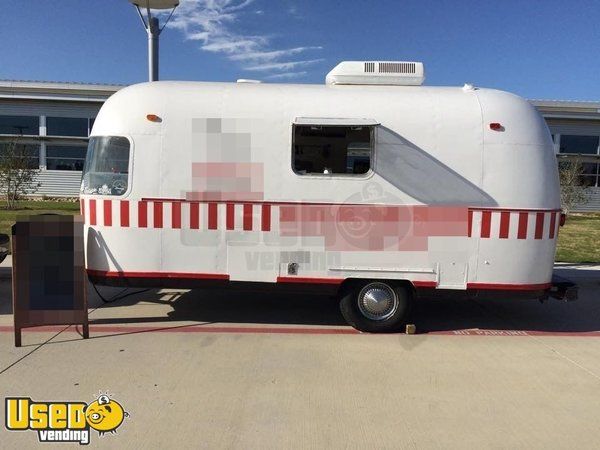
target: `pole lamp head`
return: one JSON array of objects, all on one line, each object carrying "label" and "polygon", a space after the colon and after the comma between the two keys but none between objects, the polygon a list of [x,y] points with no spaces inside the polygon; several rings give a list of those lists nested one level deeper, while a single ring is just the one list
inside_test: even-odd
[{"label": "pole lamp head", "polygon": [[[135,6],[141,21],[148,35],[148,65],[149,81],[157,81],[159,74],[159,38],[161,33],[171,18],[180,1],[178,0],[129,0],[129,2]],[[164,10],[169,8],[171,11],[163,25],[159,24],[159,17],[154,17],[151,10]],[[142,10],[146,11],[145,18]]]},{"label": "pole lamp head", "polygon": [[171,9],[176,7],[180,4],[179,0],[129,0],[132,4],[138,7],[143,8],[154,9],[158,10],[163,9]]}]

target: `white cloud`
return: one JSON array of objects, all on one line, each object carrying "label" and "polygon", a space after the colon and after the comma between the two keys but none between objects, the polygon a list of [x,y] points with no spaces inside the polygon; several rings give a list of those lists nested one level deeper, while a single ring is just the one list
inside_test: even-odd
[{"label": "white cloud", "polygon": [[297,47],[288,49],[280,50],[263,51],[240,53],[235,55],[231,55],[229,59],[237,61],[273,61],[278,60],[281,58],[304,52],[311,50],[319,50],[323,48],[320,46],[309,46],[305,47]]},{"label": "white cloud", "polygon": [[307,74],[307,71],[300,71],[296,72],[286,72],[278,74],[269,75],[264,78],[274,80],[281,79],[285,79],[298,78]]},{"label": "white cloud", "polygon": [[264,16],[264,9],[250,10],[255,0],[182,0],[168,26],[180,30],[187,40],[199,41],[201,50],[222,54],[227,58],[240,64],[243,69],[252,71],[275,72],[265,77],[274,79],[299,77],[306,74],[306,71],[294,70],[323,60],[313,59],[289,60],[292,56],[323,49],[319,46],[298,46],[286,49],[273,49],[268,35],[248,35],[237,31],[248,13],[252,13],[252,20],[258,20],[257,16]]},{"label": "white cloud", "polygon": [[272,70],[281,71],[285,71],[312,64],[319,62],[324,60],[321,58],[319,59],[305,60],[289,62],[271,63],[252,66],[245,67],[246,70],[253,71],[274,71]]}]

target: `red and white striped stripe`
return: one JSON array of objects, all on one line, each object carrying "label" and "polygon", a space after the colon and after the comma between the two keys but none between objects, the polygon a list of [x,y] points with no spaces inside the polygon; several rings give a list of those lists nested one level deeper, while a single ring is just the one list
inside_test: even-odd
[{"label": "red and white striped stripe", "polygon": [[535,240],[550,239],[555,239],[557,236],[560,217],[560,211],[510,210],[478,209],[469,211],[469,236],[484,239],[503,239],[522,240],[531,239]]},{"label": "red and white striped stripe", "polygon": [[[278,219],[278,204],[264,203],[224,202],[203,202],[151,199],[137,201],[102,199],[81,199],[81,211],[87,224],[94,226],[133,228],[211,230],[240,231],[257,231],[270,232]],[[468,237],[487,239],[538,240],[556,238],[560,220],[560,211],[549,210],[488,209],[478,208],[469,210],[467,232]]]},{"label": "red and white striped stripe", "polygon": [[237,231],[271,231],[272,227],[275,209],[269,204],[222,202],[195,202],[151,200],[130,201],[126,200],[94,199],[81,199],[81,210],[87,224],[94,226],[129,228],[176,229],[220,230]]}]

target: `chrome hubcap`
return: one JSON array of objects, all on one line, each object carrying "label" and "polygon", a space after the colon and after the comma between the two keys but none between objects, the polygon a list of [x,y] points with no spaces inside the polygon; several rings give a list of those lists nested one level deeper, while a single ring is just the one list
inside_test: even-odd
[{"label": "chrome hubcap", "polygon": [[360,292],[358,296],[358,304],[360,312],[369,319],[374,320],[384,320],[392,316],[398,308],[398,299],[396,294],[391,287],[384,283],[377,282],[366,285]]}]

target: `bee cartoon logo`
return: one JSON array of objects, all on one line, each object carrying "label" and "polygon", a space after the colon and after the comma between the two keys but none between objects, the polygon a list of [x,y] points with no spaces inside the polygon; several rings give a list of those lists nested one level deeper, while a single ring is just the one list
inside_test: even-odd
[{"label": "bee cartoon logo", "polygon": [[82,445],[90,444],[90,429],[96,430],[101,437],[107,433],[116,434],[118,429],[123,423],[125,418],[129,418],[130,414],[124,410],[123,406],[108,394],[100,392],[94,401],[87,404],[83,402],[38,402],[26,397],[6,397],[5,402],[5,428],[10,431],[37,431],[39,442],[77,442]]}]

